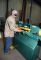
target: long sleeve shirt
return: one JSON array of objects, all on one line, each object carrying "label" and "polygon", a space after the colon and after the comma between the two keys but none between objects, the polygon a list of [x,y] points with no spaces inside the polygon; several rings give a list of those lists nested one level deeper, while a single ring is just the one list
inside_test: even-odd
[{"label": "long sleeve shirt", "polygon": [[7,37],[14,37],[14,31],[17,31],[16,26],[16,22],[14,17],[10,16],[9,16],[6,21],[5,25],[4,36]]}]

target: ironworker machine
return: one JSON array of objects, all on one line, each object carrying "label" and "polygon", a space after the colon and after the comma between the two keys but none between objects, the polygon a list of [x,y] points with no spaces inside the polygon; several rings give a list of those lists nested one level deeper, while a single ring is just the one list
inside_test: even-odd
[{"label": "ironworker machine", "polygon": [[21,51],[21,53],[26,59],[27,60],[36,60],[37,56],[38,57],[40,49],[41,43],[41,29],[39,27],[31,25],[29,29],[29,26],[24,26],[26,25],[22,26],[22,24],[20,24],[19,27],[19,28],[23,30],[21,32],[17,32],[15,33],[14,42],[14,46],[17,47],[15,48],[19,50],[20,53]]},{"label": "ironworker machine", "polygon": [[[26,22],[25,24],[19,21],[19,24],[18,24],[20,32],[16,32],[15,35],[13,42],[15,47],[17,47],[15,48],[19,50],[20,53],[21,51],[21,53],[26,59],[27,60],[36,60],[39,54],[41,43],[41,29],[39,27],[32,25],[31,25],[30,21],[31,19],[32,7],[33,0],[29,0],[31,1],[30,11],[28,25]],[[26,9],[22,9],[24,10]],[[24,0],[24,1],[25,1],[26,0]],[[23,11],[23,12],[24,12],[25,11]],[[23,16],[24,16],[24,15],[23,14]]]}]

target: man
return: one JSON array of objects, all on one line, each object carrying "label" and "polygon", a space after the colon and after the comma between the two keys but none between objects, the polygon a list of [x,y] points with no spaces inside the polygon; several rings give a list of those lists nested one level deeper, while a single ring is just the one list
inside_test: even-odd
[{"label": "man", "polygon": [[18,15],[18,14],[17,10],[13,10],[12,13],[13,14],[9,16],[6,21],[4,33],[5,39],[4,49],[4,53],[7,53],[9,49],[10,45],[11,46],[14,35],[14,31],[18,31],[16,27],[16,19]]}]

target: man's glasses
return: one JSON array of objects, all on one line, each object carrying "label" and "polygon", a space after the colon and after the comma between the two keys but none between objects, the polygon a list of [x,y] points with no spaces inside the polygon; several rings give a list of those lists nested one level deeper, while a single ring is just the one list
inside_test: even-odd
[{"label": "man's glasses", "polygon": [[13,14],[16,16],[17,16],[17,14]]}]

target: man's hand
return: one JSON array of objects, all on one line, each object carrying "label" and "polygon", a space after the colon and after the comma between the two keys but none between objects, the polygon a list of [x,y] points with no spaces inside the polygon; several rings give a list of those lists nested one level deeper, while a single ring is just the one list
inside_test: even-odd
[{"label": "man's hand", "polygon": [[23,30],[19,27],[16,28],[17,32],[22,32]]}]

